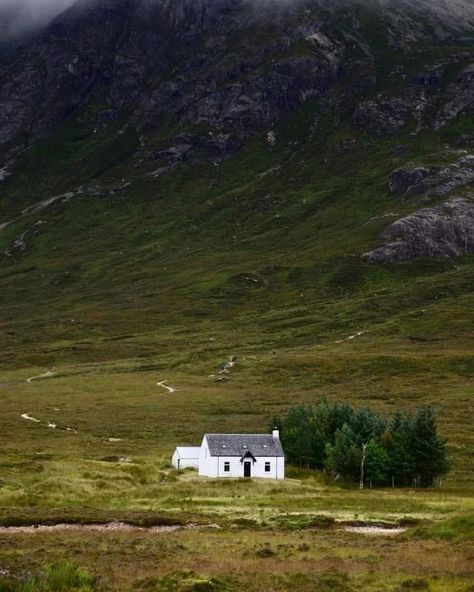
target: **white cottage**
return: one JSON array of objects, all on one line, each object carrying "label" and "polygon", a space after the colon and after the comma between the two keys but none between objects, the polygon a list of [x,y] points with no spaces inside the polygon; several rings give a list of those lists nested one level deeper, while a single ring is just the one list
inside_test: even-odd
[{"label": "white cottage", "polygon": [[178,469],[182,469],[191,467],[192,468],[199,469],[199,460],[201,448],[199,447],[190,447],[178,446],[175,450],[172,459],[172,466]]},{"label": "white cottage", "polygon": [[279,436],[279,431],[275,429],[271,434],[206,434],[203,439],[200,450],[199,463],[199,475],[217,478],[234,477],[255,477],[279,479],[283,479],[285,470],[285,459]]}]

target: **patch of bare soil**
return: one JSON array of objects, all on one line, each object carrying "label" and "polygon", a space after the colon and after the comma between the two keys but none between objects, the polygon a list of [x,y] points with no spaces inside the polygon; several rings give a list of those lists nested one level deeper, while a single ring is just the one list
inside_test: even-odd
[{"label": "patch of bare soil", "polygon": [[89,531],[102,532],[137,532],[144,531],[156,533],[165,533],[175,531],[183,527],[178,525],[158,526],[147,528],[133,525],[121,522],[113,522],[104,524],[67,524],[67,523],[51,525],[41,525],[0,527],[0,534],[27,534],[42,533],[70,531],[81,532]]},{"label": "patch of bare soil", "polygon": [[344,530],[347,532],[375,536],[395,536],[409,530],[405,527],[386,527],[375,525],[366,525],[364,526],[344,526]]}]

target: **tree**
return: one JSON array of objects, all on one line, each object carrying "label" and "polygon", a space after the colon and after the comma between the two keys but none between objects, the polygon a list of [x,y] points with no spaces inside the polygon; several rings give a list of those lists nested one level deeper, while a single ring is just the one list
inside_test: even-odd
[{"label": "tree", "polygon": [[424,406],[418,412],[413,423],[411,442],[411,453],[413,460],[415,475],[420,486],[425,487],[433,486],[437,478],[445,474],[449,471],[449,463],[447,457],[447,452],[446,441],[439,437],[437,429],[437,419],[434,410],[428,406]]},{"label": "tree", "polygon": [[361,456],[361,448],[354,440],[354,435],[348,424],[345,424],[336,434],[334,445],[329,447],[327,454],[326,468],[335,474],[353,480],[357,480],[360,474]]},{"label": "tree", "polygon": [[367,446],[366,450],[365,469],[365,476],[367,481],[372,485],[382,485],[386,484],[390,468],[390,459],[386,450],[374,440],[371,440]]},{"label": "tree", "polygon": [[394,416],[384,437],[384,446],[388,453],[389,457],[389,472],[393,485],[397,485],[406,486],[411,484],[415,475],[415,466],[412,447],[413,421],[408,414],[397,411]]},{"label": "tree", "polygon": [[385,424],[374,411],[368,408],[365,408],[353,413],[348,424],[351,434],[352,441],[359,447],[361,447],[363,443],[367,443],[373,440],[379,440],[384,432]]},{"label": "tree", "polygon": [[349,423],[354,413],[352,406],[345,402],[341,403],[336,403],[329,407],[327,419],[327,440],[334,443],[337,432],[342,428],[344,424]]},{"label": "tree", "polygon": [[361,451],[360,472],[360,478],[359,482],[360,490],[364,488],[365,471],[366,452],[368,445],[368,443],[362,443],[361,446]]},{"label": "tree", "polygon": [[312,445],[313,457],[313,463],[316,468],[323,468],[326,460],[326,444],[334,439],[331,430],[330,416],[333,408],[324,398],[315,405],[311,409],[311,421],[313,433]]},{"label": "tree", "polygon": [[359,483],[362,488],[367,481],[376,485],[384,485],[390,482],[394,485],[410,485],[415,477],[421,486],[432,486],[438,477],[446,473],[449,468],[445,441],[438,436],[436,418],[432,409],[428,407],[420,409],[415,419],[405,413],[397,411],[388,426],[372,409],[367,408],[356,411],[347,403],[331,404],[324,399],[312,406],[298,405],[290,408],[286,416],[281,419],[275,418],[273,424],[280,427],[283,447],[290,461],[309,464],[316,468],[324,467],[334,474]]},{"label": "tree", "polygon": [[312,441],[313,437],[312,433],[311,412],[309,408],[303,405],[298,405],[290,408],[281,425],[281,442],[286,454],[291,461],[296,462],[303,462],[301,461],[311,462],[312,456]]}]

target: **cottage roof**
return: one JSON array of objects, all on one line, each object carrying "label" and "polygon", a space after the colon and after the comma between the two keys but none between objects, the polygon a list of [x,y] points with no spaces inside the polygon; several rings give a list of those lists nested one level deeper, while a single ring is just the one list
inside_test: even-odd
[{"label": "cottage roof", "polygon": [[201,448],[199,447],[189,447],[179,446],[175,448],[177,452],[179,457],[183,459],[194,459],[199,457]]},{"label": "cottage roof", "polygon": [[208,444],[211,456],[236,456],[241,457],[248,451],[255,457],[284,457],[284,453],[279,438],[274,437],[270,434],[206,434],[205,437]]}]

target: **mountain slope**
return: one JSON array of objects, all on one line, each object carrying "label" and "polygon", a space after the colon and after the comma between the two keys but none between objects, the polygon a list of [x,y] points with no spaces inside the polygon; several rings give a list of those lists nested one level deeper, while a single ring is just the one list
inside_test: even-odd
[{"label": "mountain slope", "polygon": [[[463,201],[462,225],[471,213],[474,99],[472,6],[459,2],[447,20],[442,3],[362,2],[353,1],[249,4],[235,0],[159,2],[103,1],[78,3],[1,65],[0,75],[0,139],[3,149],[0,209],[2,364],[6,372],[29,374],[52,366],[59,367],[71,386],[96,363],[111,381],[124,368],[139,379],[143,371],[169,372],[191,389],[236,401],[248,389],[258,407],[254,421],[265,426],[269,411],[317,394],[373,402],[387,412],[396,404],[416,405],[423,400],[441,405],[443,425],[454,434],[457,478],[470,479],[464,468],[472,439],[465,434],[472,414],[466,403],[472,366],[472,336],[469,330],[474,276],[472,231],[461,234],[455,219],[439,232],[440,204]],[[409,243],[395,258],[384,242],[400,239],[384,229],[421,211],[430,210],[425,222],[401,237]],[[201,416],[189,438],[218,421],[237,430],[240,415],[220,413],[203,397]],[[241,373],[217,386],[209,375],[232,353],[244,359]],[[390,251],[375,264],[365,255],[376,249]],[[438,237],[454,241],[457,251],[443,249]],[[434,241],[441,248],[430,251],[411,248]]]}]

